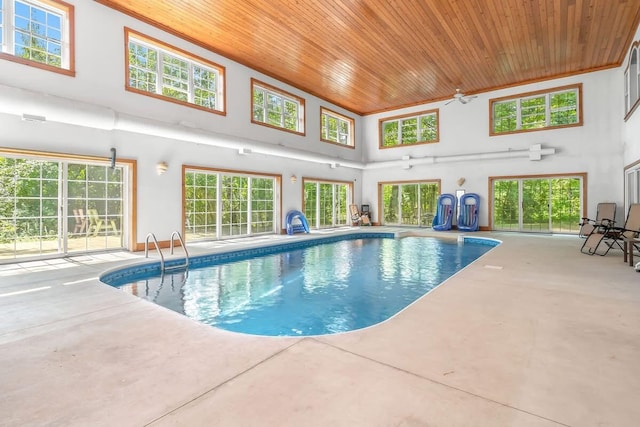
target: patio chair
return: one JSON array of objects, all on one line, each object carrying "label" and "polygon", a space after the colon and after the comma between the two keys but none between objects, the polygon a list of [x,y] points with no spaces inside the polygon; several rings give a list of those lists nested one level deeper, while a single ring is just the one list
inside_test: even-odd
[{"label": "patio chair", "polygon": [[[592,255],[597,254],[603,256],[607,254],[612,247],[616,246],[624,251],[623,243],[625,238],[636,238],[640,232],[640,204],[631,204],[628,211],[624,227],[616,227],[614,220],[603,219],[587,237],[581,248],[581,252],[587,254]],[[632,247],[628,249],[633,250],[635,245],[631,243]]]},{"label": "patio chair", "polygon": [[84,213],[84,209],[73,209],[74,218],[75,220],[75,224],[73,234],[82,234],[86,232],[87,228],[87,219]]},{"label": "patio chair", "polygon": [[[357,205],[353,204],[349,206],[352,223],[359,225],[371,225],[368,212],[366,213],[360,211]],[[368,207],[368,205],[364,205]]]},{"label": "patio chair", "polygon": [[602,202],[604,203],[598,203],[597,207],[596,218],[592,219],[585,217],[582,218],[580,224],[579,237],[585,238],[593,232],[600,223],[604,220],[611,221],[615,221],[616,207],[616,203]]},{"label": "patio chair", "polygon": [[105,218],[100,216],[97,209],[88,209],[87,213],[89,220],[88,230],[87,233],[96,236],[102,231],[109,232],[111,229],[117,236],[118,232],[115,220],[108,220]]},{"label": "patio chair", "polygon": [[457,202],[456,198],[453,194],[444,193],[439,196],[437,202],[437,208],[436,215],[433,220],[432,225],[433,230],[440,231],[451,230],[452,222]]}]

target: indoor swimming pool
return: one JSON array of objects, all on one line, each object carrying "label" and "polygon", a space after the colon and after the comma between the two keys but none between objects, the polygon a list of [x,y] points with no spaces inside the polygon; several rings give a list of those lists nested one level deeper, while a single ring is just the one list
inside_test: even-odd
[{"label": "indoor swimming pool", "polygon": [[340,333],[364,328],[387,320],[436,287],[498,244],[497,240],[476,238],[459,238],[411,237],[395,238],[393,233],[360,233],[356,234],[207,256],[192,259],[189,270],[160,273],[157,264],[129,268],[104,275],[101,280],[124,291],[175,311],[203,323],[223,329],[247,334],[273,336],[307,336]]}]

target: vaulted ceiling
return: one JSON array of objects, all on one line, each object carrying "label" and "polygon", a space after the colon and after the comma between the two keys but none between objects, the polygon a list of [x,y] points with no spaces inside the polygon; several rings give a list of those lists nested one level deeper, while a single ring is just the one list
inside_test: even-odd
[{"label": "vaulted ceiling", "polygon": [[640,0],[96,0],[97,2],[135,17],[226,57],[359,114],[364,114],[448,98],[459,88],[468,94],[616,66],[622,64],[640,18]]}]

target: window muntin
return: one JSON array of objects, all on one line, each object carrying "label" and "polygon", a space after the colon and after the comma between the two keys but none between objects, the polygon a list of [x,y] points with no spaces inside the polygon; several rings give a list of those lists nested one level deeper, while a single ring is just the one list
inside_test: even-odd
[{"label": "window muntin", "polygon": [[354,147],[354,120],[350,118],[334,112],[323,107],[321,107],[321,135],[320,139],[325,142]]},{"label": "window muntin", "polygon": [[207,239],[220,239],[232,237],[272,233],[276,233],[276,199],[277,195],[276,188],[277,178],[270,176],[258,176],[209,170],[194,170],[185,170],[184,202],[185,212],[186,240],[191,241]]},{"label": "window muntin", "polygon": [[73,33],[74,11],[74,6],[58,0],[39,1],[35,0],[0,0],[0,46],[2,46],[2,58],[65,74],[74,75]]},{"label": "window muntin", "polygon": [[225,114],[224,81],[225,68],[223,67],[125,28],[127,44],[127,75],[126,88],[137,93],[149,95],[212,112],[221,114]]},{"label": "window muntin", "polygon": [[304,111],[305,103],[304,99],[298,97],[265,84],[254,79],[251,80],[252,90],[252,123],[273,127],[299,134],[304,134]]},{"label": "window muntin", "polygon": [[380,148],[386,148],[407,145],[439,142],[439,127],[438,110],[431,110],[418,113],[414,115],[394,117],[380,120]]},{"label": "window muntin", "polygon": [[514,97],[494,99],[490,101],[491,109],[491,135],[546,129],[555,127],[576,126],[582,125],[581,104],[581,84],[578,85],[558,88],[526,94]]}]

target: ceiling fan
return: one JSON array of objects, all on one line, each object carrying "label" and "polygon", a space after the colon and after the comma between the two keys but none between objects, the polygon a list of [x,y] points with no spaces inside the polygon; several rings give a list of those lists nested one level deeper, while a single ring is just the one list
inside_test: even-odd
[{"label": "ceiling fan", "polygon": [[477,97],[477,95],[472,95],[466,96],[463,92],[462,94],[461,89],[456,89],[456,93],[453,95],[453,99],[444,104],[447,105],[455,101],[458,101],[463,104],[466,104],[473,100],[473,99]]}]

